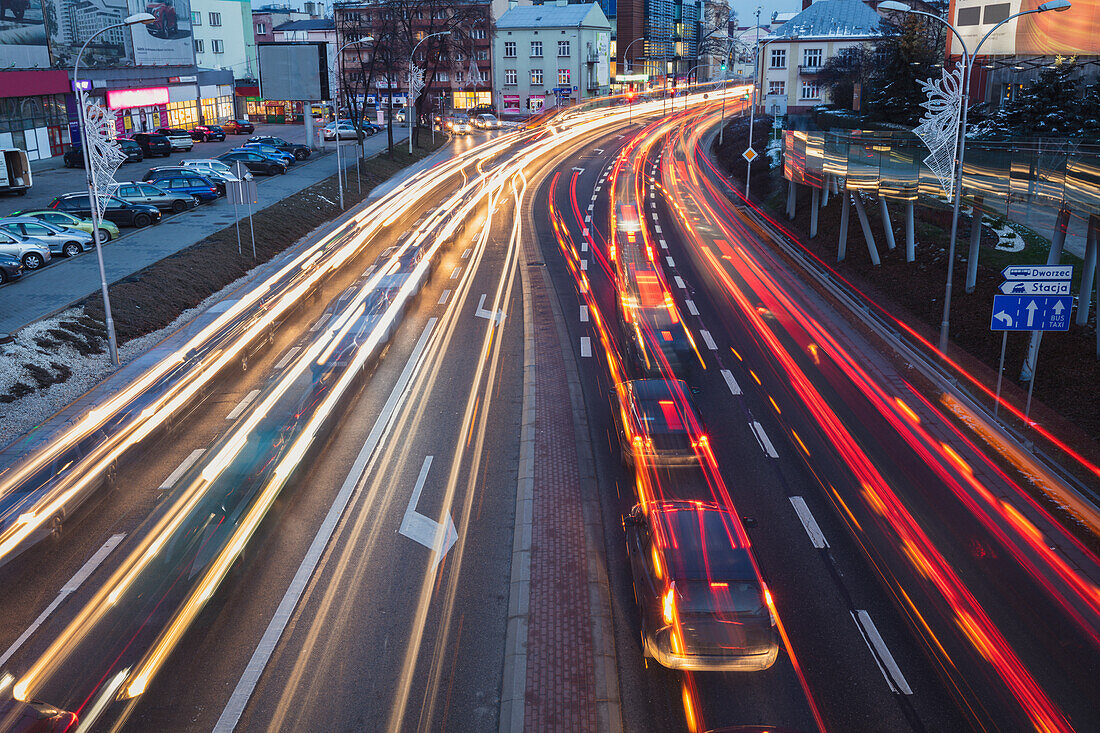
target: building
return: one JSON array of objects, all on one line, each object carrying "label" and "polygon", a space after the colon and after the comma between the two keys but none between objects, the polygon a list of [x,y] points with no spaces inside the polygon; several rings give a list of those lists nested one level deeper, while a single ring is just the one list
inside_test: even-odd
[{"label": "building", "polygon": [[314,17],[307,13],[282,7],[272,6],[264,6],[252,9],[253,35],[255,43],[275,41],[274,29],[278,26],[292,21],[303,20],[308,20]]},{"label": "building", "polygon": [[599,4],[518,6],[506,12],[497,22],[497,30],[493,45],[493,56],[502,111],[505,115],[533,114],[547,106],[575,104],[589,98],[608,95],[610,87],[610,51],[611,27]]},{"label": "building", "polygon": [[731,45],[731,58],[730,72],[732,76],[750,77],[754,76],[754,66],[757,44],[765,44],[772,34],[771,30],[766,26],[740,26],[731,30],[729,41]]},{"label": "building", "polygon": [[311,18],[332,17],[332,4],[323,0],[287,0],[279,5],[274,5],[266,0],[254,0],[252,4],[252,11],[254,15],[258,13],[272,13],[276,14],[291,13],[304,16],[304,18],[289,18],[285,20]]},{"label": "building", "polygon": [[759,103],[765,112],[777,116],[808,114],[814,107],[829,102],[825,91],[818,82],[818,76],[827,61],[848,48],[875,42],[880,36],[880,17],[873,8],[861,0],[820,0],[796,15],[777,29],[767,44],[762,44],[757,64],[762,87],[758,92]]},{"label": "building", "polygon": [[237,0],[191,0],[191,24],[196,65],[203,68],[230,70],[236,79],[255,79],[258,75],[258,66],[252,10],[248,3]]},{"label": "building", "polygon": [[705,23],[705,0],[617,0],[616,73],[620,76],[629,72],[630,76],[646,75],[650,85],[662,86],[686,79],[691,69],[700,63],[700,29]]}]

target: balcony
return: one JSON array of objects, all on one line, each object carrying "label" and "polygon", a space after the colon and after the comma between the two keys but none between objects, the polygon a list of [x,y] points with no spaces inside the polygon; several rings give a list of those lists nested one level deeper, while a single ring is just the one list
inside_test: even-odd
[{"label": "balcony", "polygon": [[823,65],[820,64],[816,65],[798,65],[798,73],[803,76],[815,76],[821,73],[823,69]]},{"label": "balcony", "polygon": [[588,49],[586,57],[586,62],[589,64],[593,64],[599,62],[599,52],[593,49]]}]

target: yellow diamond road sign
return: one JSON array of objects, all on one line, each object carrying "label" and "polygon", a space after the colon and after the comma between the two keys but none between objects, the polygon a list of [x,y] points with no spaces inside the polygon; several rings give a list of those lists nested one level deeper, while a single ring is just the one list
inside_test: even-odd
[{"label": "yellow diamond road sign", "polygon": [[757,157],[758,157],[758,153],[750,147],[745,150],[742,155],[745,160],[750,163]]}]

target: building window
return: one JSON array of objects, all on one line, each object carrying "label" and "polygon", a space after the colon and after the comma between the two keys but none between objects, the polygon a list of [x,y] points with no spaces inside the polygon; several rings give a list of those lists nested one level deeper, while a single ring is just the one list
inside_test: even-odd
[{"label": "building window", "polygon": [[202,24],[201,12],[196,11],[191,13],[191,22],[192,26],[201,26]]},{"label": "building window", "polygon": [[488,49],[476,49],[476,56],[477,60],[488,60],[489,56]]},{"label": "building window", "polygon": [[512,41],[506,41],[504,44],[504,58],[517,58],[517,51],[516,42]]},{"label": "building window", "polygon": [[820,99],[820,88],[818,82],[813,81],[811,82],[802,82],[801,89],[801,100],[816,100]]},{"label": "building window", "polygon": [[485,29],[478,28],[471,30],[470,35],[471,38],[481,40],[486,38],[486,33]]},{"label": "building window", "polygon": [[217,27],[222,25],[221,20],[221,14],[216,12],[209,12],[209,25]]},{"label": "building window", "polygon": [[212,40],[212,52],[215,54],[220,54],[224,52],[224,46],[223,41],[216,39]]},{"label": "building window", "polygon": [[505,69],[504,76],[504,85],[516,85],[518,82],[517,72],[516,69]]},{"label": "building window", "polygon": [[540,58],[543,56],[543,47],[541,41],[530,41],[530,53],[531,57]]},{"label": "building window", "polygon": [[195,53],[200,54],[204,53],[204,44],[202,39],[193,39]]},{"label": "building window", "polygon": [[531,72],[531,84],[536,86],[540,86],[544,84],[543,77],[543,69],[532,69]]},{"label": "building window", "polygon": [[822,65],[822,57],[823,53],[821,48],[810,48],[804,50],[803,66],[807,68],[820,68]]},{"label": "building window", "polygon": [[570,69],[558,69],[558,86],[569,86],[571,82],[570,81]]},{"label": "building window", "polygon": [[781,96],[785,94],[785,81],[769,81],[768,90],[768,96],[778,95]]},{"label": "building window", "polygon": [[570,41],[558,41],[558,57],[566,57],[570,56]]},{"label": "building window", "polygon": [[489,79],[489,70],[479,70],[478,74],[480,83],[488,83]]},{"label": "building window", "polygon": [[441,82],[449,82],[449,73],[445,71],[441,71],[436,74],[436,81]]},{"label": "building window", "polygon": [[255,35],[266,35],[266,26],[261,23],[255,25]]},{"label": "building window", "polygon": [[785,69],[787,65],[786,58],[786,49],[775,49],[774,47],[771,51],[771,61],[770,68],[775,69]]}]

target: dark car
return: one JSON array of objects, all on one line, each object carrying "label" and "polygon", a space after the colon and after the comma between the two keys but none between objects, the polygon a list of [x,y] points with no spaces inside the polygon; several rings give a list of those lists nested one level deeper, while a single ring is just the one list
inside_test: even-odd
[{"label": "dark car", "polygon": [[144,180],[171,193],[181,195],[190,195],[204,202],[216,200],[220,195],[218,187],[214,181],[196,171],[166,169],[168,170],[153,169],[145,176]]},{"label": "dark car", "polygon": [[24,702],[11,698],[6,702],[0,704],[0,725],[4,725],[4,730],[13,733],[70,733],[76,729],[78,718],[76,714],[62,710],[35,700]]},{"label": "dark car", "polygon": [[228,163],[240,161],[253,173],[260,173],[266,175],[282,174],[286,172],[286,166],[280,162],[266,157],[258,153],[237,150],[220,155],[216,159]]},{"label": "dark car", "polygon": [[218,125],[198,125],[188,131],[193,140],[202,142],[219,141],[225,140],[226,134],[224,130]]},{"label": "dark car", "polygon": [[[141,162],[144,158],[144,154],[139,144],[132,140],[125,138],[119,138],[117,142],[122,153],[127,157],[123,162]],[[81,145],[75,145],[64,153],[64,165],[68,168],[76,168],[84,166],[83,152]]]},{"label": "dark car", "polygon": [[778,658],[779,640],[771,598],[758,573],[743,524],[735,514],[709,501],[654,501],[636,507],[624,520],[635,593],[641,612],[643,655],[668,668],[701,671],[758,671],[770,668]]},{"label": "dark car", "polygon": [[196,197],[187,193],[176,191],[170,191],[161,186],[146,182],[123,182],[118,188],[115,195],[120,198],[131,203],[146,204],[154,206],[163,211],[181,212],[197,206],[199,202]]},{"label": "dark car", "polygon": [[170,156],[172,152],[172,143],[166,135],[154,133],[134,133],[132,138],[140,147],[145,157],[163,156],[166,157]]},{"label": "dark car", "polygon": [[[143,204],[134,204],[112,196],[108,200],[103,217],[120,226],[131,226],[140,228],[160,222],[161,212],[154,206]],[[54,209],[90,218],[91,212],[87,193],[74,192],[61,195],[48,204],[48,208]]]},{"label": "dark car", "polygon": [[283,152],[293,155],[296,160],[301,161],[307,159],[311,154],[310,148],[302,144],[292,143],[281,138],[272,136],[253,136],[248,139],[247,143],[258,143],[271,146]]},{"label": "dark car", "polygon": [[701,452],[707,448],[707,438],[692,402],[688,386],[681,380],[651,379],[623,381],[615,388],[616,402],[612,410],[618,430],[623,459],[629,466],[640,460],[655,466],[692,465],[699,462]]},{"label": "dark car", "polygon": [[237,135],[246,134],[251,134],[255,132],[255,127],[250,121],[241,119],[231,119],[220,124],[220,126],[226,134],[233,134]]},{"label": "dark car", "polygon": [[0,254],[0,284],[10,282],[19,279],[23,273],[23,268],[22,263],[18,256],[7,254]]},{"label": "dark car", "polygon": [[228,182],[228,178],[224,177],[220,172],[208,169],[204,169],[183,165],[178,166],[159,166],[151,168],[146,172],[142,179],[144,181],[151,181],[170,173],[182,173],[186,174],[197,173],[211,181],[217,189],[219,196],[224,196],[226,193],[226,186]]},{"label": "dark car", "polygon": [[489,104],[479,104],[465,110],[467,115],[472,118],[482,114],[488,114],[496,116],[497,112],[493,105]]}]

